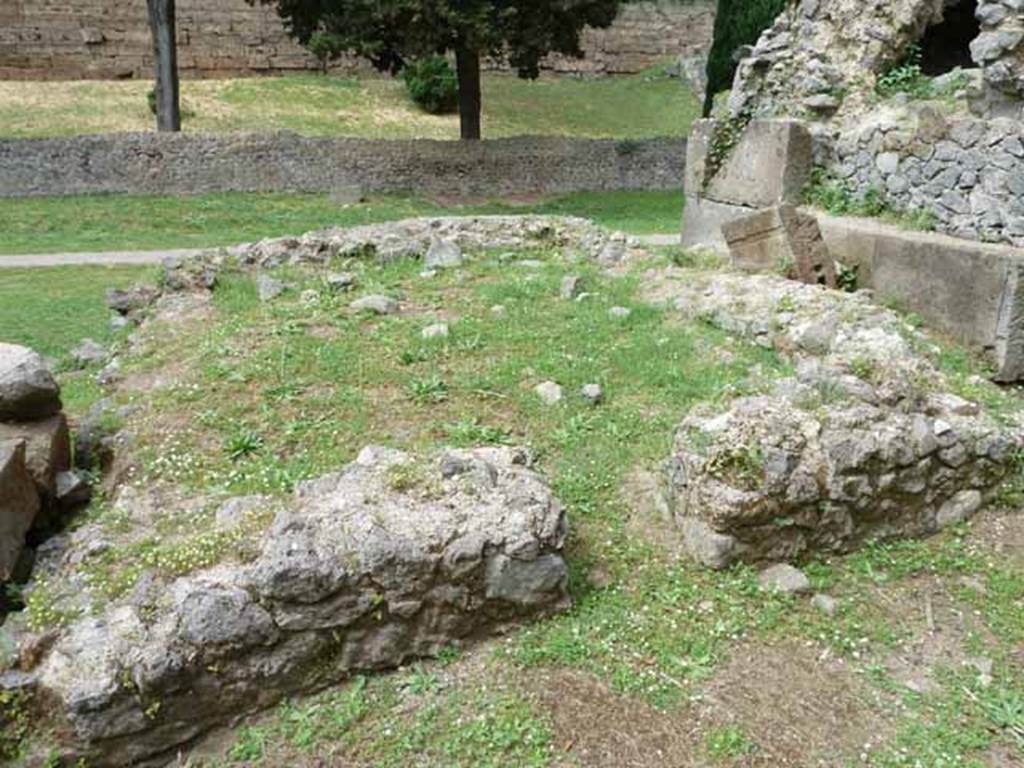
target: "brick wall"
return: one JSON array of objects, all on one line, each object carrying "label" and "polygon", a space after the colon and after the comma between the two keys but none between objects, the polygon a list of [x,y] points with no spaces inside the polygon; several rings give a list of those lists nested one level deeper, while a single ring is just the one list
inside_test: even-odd
[{"label": "brick wall", "polygon": [[[145,0],[0,0],[0,79],[61,79],[150,77],[152,60]],[[179,63],[184,76],[218,76],[288,72],[316,67],[313,59],[289,37],[272,7],[249,5],[243,0],[178,0]],[[671,3],[644,2],[625,6],[614,26],[607,30],[586,30],[583,42],[588,59],[581,61],[552,57],[547,68],[561,72],[633,73],[667,57],[700,55],[710,48],[714,14],[714,0],[681,0]],[[352,67],[354,62],[343,62],[343,67]]]}]

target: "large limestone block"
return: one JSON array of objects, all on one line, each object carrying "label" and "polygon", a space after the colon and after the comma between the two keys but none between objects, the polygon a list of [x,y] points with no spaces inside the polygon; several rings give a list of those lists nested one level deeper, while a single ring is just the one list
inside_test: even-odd
[{"label": "large limestone block", "polygon": [[11,578],[25,544],[25,536],[33,524],[40,508],[40,501],[32,478],[25,465],[25,445],[21,442],[0,442],[0,582]]},{"label": "large limestone block", "polygon": [[29,473],[35,483],[45,508],[50,509],[57,497],[57,475],[70,469],[71,463],[70,440],[67,420],[63,413],[39,421],[0,423],[0,441],[21,441],[25,443],[25,463]]},{"label": "large limestone block", "polygon": [[781,270],[793,272],[798,279],[805,283],[836,287],[836,277],[834,264],[826,248],[817,222],[813,215],[803,212],[790,204],[765,209],[722,225],[722,229],[734,266],[746,271],[762,271]]},{"label": "large limestone block", "polygon": [[[418,459],[395,450],[368,447],[340,473],[302,484],[289,502],[242,498],[231,506],[279,505],[268,530],[257,538],[256,552],[178,578],[144,573],[130,594],[113,602],[100,600],[60,634],[38,669],[39,694],[67,720],[65,748],[98,766],[131,765],[169,753],[208,730],[294,694],[315,690],[358,673],[392,667],[508,628],[523,620],[568,607],[567,568],[562,553],[567,527],[563,508],[520,449],[494,448],[448,452]],[[97,539],[115,545],[97,522],[76,530],[53,578],[68,581]],[[134,495],[125,498],[133,518],[145,517],[146,506]],[[225,506],[217,524],[232,526],[238,516]],[[80,588],[68,600],[89,599]]]},{"label": "large limestone block", "polygon": [[0,421],[15,420],[30,420],[48,417],[60,411],[61,407],[59,387],[39,355],[26,347],[0,342]]},{"label": "large limestone block", "polygon": [[704,198],[719,203],[758,209],[785,203],[798,203],[809,180],[813,161],[812,138],[804,123],[794,120],[754,120],[745,127],[737,143],[715,169],[708,167],[716,162],[713,156],[714,137],[721,123],[715,120],[701,120],[693,127],[688,144],[685,183],[687,195]]},{"label": "large limestone block", "polygon": [[857,268],[858,285],[875,291],[877,295],[921,316],[929,326],[976,348],[990,356],[995,367],[997,381],[1016,381],[1024,377],[1024,288],[1021,284],[1021,272],[1024,267],[1024,249],[1003,245],[980,243],[939,234],[910,231],[873,220],[835,217],[815,212],[826,246],[837,261]]}]

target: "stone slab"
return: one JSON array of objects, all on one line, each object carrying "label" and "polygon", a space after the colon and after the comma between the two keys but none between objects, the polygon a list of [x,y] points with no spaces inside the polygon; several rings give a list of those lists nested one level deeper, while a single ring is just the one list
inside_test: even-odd
[{"label": "stone slab", "polygon": [[40,509],[40,501],[32,478],[25,464],[25,446],[23,442],[5,441],[0,443],[0,581],[6,581],[11,578],[24,547],[26,534],[31,528]]},{"label": "stone slab", "polygon": [[1019,277],[1024,266],[1024,250],[1006,245],[985,244],[938,234],[909,231],[873,220],[831,216],[815,211],[827,248],[837,261],[857,268],[859,287],[872,289],[880,300],[894,302],[903,309],[917,313],[929,326],[989,355],[997,370],[996,381],[1016,381],[1024,377],[1024,293],[1019,284]]},{"label": "stone slab", "polygon": [[47,419],[32,422],[0,423],[0,441],[23,441],[25,445],[24,454],[26,467],[36,486],[45,509],[52,509],[56,500],[56,479],[58,474],[71,468],[70,441],[67,419],[63,414],[58,414]]},{"label": "stone slab", "polygon": [[790,204],[760,210],[745,218],[722,225],[722,233],[728,245],[733,265],[742,270],[755,272],[772,271],[785,271],[805,283],[836,287],[836,277],[834,264],[824,244],[820,230],[814,216],[801,211]]},{"label": "stone slab", "polygon": [[698,196],[718,202],[758,209],[784,203],[798,203],[809,179],[813,160],[813,145],[810,133],[802,122],[791,120],[754,120],[746,127],[736,145],[711,179],[707,179],[709,157],[718,120],[701,120],[693,128],[687,147],[687,166],[685,172],[685,186],[688,196]]},{"label": "stone slab", "polygon": [[728,253],[728,245],[722,233],[722,225],[748,217],[757,211],[751,208],[720,203],[697,196],[687,195],[684,207],[680,243],[683,248],[701,246],[711,248],[722,253]]}]

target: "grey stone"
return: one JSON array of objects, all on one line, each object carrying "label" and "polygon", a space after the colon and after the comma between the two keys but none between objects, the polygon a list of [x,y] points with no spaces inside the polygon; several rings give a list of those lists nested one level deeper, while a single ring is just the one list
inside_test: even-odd
[{"label": "grey stone", "polygon": [[563,278],[560,287],[560,298],[570,300],[578,298],[583,291],[583,278],[577,275],[570,275]]},{"label": "grey stone", "polygon": [[604,400],[604,393],[602,388],[599,384],[591,383],[583,386],[580,391],[581,396],[592,405],[598,405]]},{"label": "grey stone", "polygon": [[3,441],[0,445],[0,582],[5,582],[11,578],[24,548],[26,535],[33,525],[40,510],[40,501],[32,478],[25,463],[25,442]]},{"label": "grey stone", "polygon": [[[291,499],[280,500],[277,514],[250,557],[203,568],[184,576],[140,580],[129,596],[112,599],[56,630],[37,667],[37,689],[69,727],[55,737],[60,752],[99,766],[142,764],[178,750],[203,734],[287,697],[319,690],[355,675],[393,667],[508,629],[524,621],[569,607],[568,572],[562,551],[567,531],[564,511],[544,481],[530,469],[525,451],[506,447],[447,452],[444,457],[414,457],[395,450],[370,447],[338,473],[300,484]],[[105,532],[95,520],[75,531],[52,578],[68,578],[64,569]],[[141,499],[124,500],[137,510]],[[444,476],[439,467],[458,467]]]},{"label": "grey stone", "polygon": [[768,567],[760,573],[758,579],[760,587],[766,591],[777,592],[788,594],[804,594],[811,591],[811,585],[809,580],[803,572],[791,565],[784,563]]},{"label": "grey stone", "polygon": [[430,340],[429,339],[445,338],[450,334],[449,326],[445,323],[438,323],[425,327],[421,332],[421,338]]},{"label": "grey stone", "polygon": [[453,242],[433,238],[424,260],[425,268],[432,269],[452,268],[461,265],[464,260],[462,252],[458,245]]},{"label": "grey stone", "polygon": [[354,273],[342,272],[340,273],[331,273],[326,276],[325,282],[330,289],[340,292],[353,289],[357,283],[357,279]]},{"label": "grey stone", "polygon": [[287,287],[285,283],[266,274],[261,273],[256,276],[255,281],[258,297],[260,301],[265,302],[271,301],[279,296],[285,291]]},{"label": "grey stone", "polygon": [[65,511],[87,504],[91,498],[92,490],[87,480],[81,475],[73,470],[65,470],[57,474],[55,484],[55,492],[57,502],[62,511]]},{"label": "grey stone", "polygon": [[84,367],[104,364],[111,354],[106,347],[92,339],[86,338],[81,341],[76,347],[71,350],[70,355],[72,359],[78,367]]},{"label": "grey stone", "polygon": [[546,381],[537,385],[533,390],[545,405],[554,405],[561,401],[563,396],[563,392],[562,387],[555,382],[551,381]]},{"label": "grey stone", "polygon": [[26,347],[0,342],[0,420],[26,420],[46,418],[61,410],[60,390],[53,376],[39,355]]},{"label": "grey stone", "polygon": [[838,609],[838,604],[835,598],[823,593],[816,593],[811,600],[811,605],[819,611],[829,617],[835,616]]},{"label": "grey stone", "polygon": [[160,291],[157,287],[150,285],[136,285],[126,289],[109,289],[106,294],[106,303],[109,308],[120,315],[130,316],[135,315],[151,306],[160,297]]},{"label": "grey stone", "polygon": [[973,515],[981,508],[983,501],[981,493],[976,490],[965,490],[959,492],[945,503],[939,510],[936,520],[937,527],[942,528],[963,522]]},{"label": "grey stone", "polygon": [[608,315],[615,319],[623,320],[627,318],[631,315],[631,310],[627,307],[616,306],[609,309]]},{"label": "grey stone", "polygon": [[0,423],[0,441],[25,442],[24,462],[35,483],[43,505],[43,513],[48,514],[54,511],[57,495],[57,478],[59,474],[70,469],[70,441],[67,420],[62,413],[45,419],[28,422]]},{"label": "grey stone", "polygon": [[393,298],[382,295],[369,295],[353,301],[350,306],[355,312],[369,312],[380,315],[388,315],[397,314],[399,310],[399,302]]}]

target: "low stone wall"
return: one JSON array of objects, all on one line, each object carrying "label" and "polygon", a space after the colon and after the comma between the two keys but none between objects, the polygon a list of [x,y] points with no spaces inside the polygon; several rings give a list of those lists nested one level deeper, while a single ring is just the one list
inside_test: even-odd
[{"label": "low stone wall", "polygon": [[0,197],[113,193],[168,194],[197,194],[214,192],[329,191],[347,187],[375,193],[406,192],[456,198],[564,193],[588,190],[668,190],[682,186],[687,141],[681,137],[644,140],[591,140],[531,137],[475,142],[453,142],[422,140],[396,141],[304,137],[293,134],[161,135],[153,133],[83,136],[74,138],[0,141]]},{"label": "low stone wall", "polygon": [[[152,56],[145,0],[3,0],[0,4],[0,79],[151,78]],[[244,0],[177,0],[179,64],[185,76],[221,76],[258,73],[267,74],[316,69],[317,61],[288,35],[273,6],[251,5]],[[557,56],[548,57],[543,68],[558,72],[635,73],[667,57],[700,55],[710,49],[715,11],[713,0],[682,0],[678,2],[642,2],[625,5],[609,30],[586,29],[580,42],[586,58],[580,60]],[[350,58],[338,63],[341,68],[359,67],[360,63]]]},{"label": "low stone wall", "polygon": [[936,217],[939,230],[962,238],[1024,245],[1024,123],[1006,119],[983,120],[970,118],[947,120],[932,107],[915,110],[895,111],[872,116],[872,120],[843,135],[836,147],[832,171],[860,195],[874,188],[898,210],[928,210]]}]

